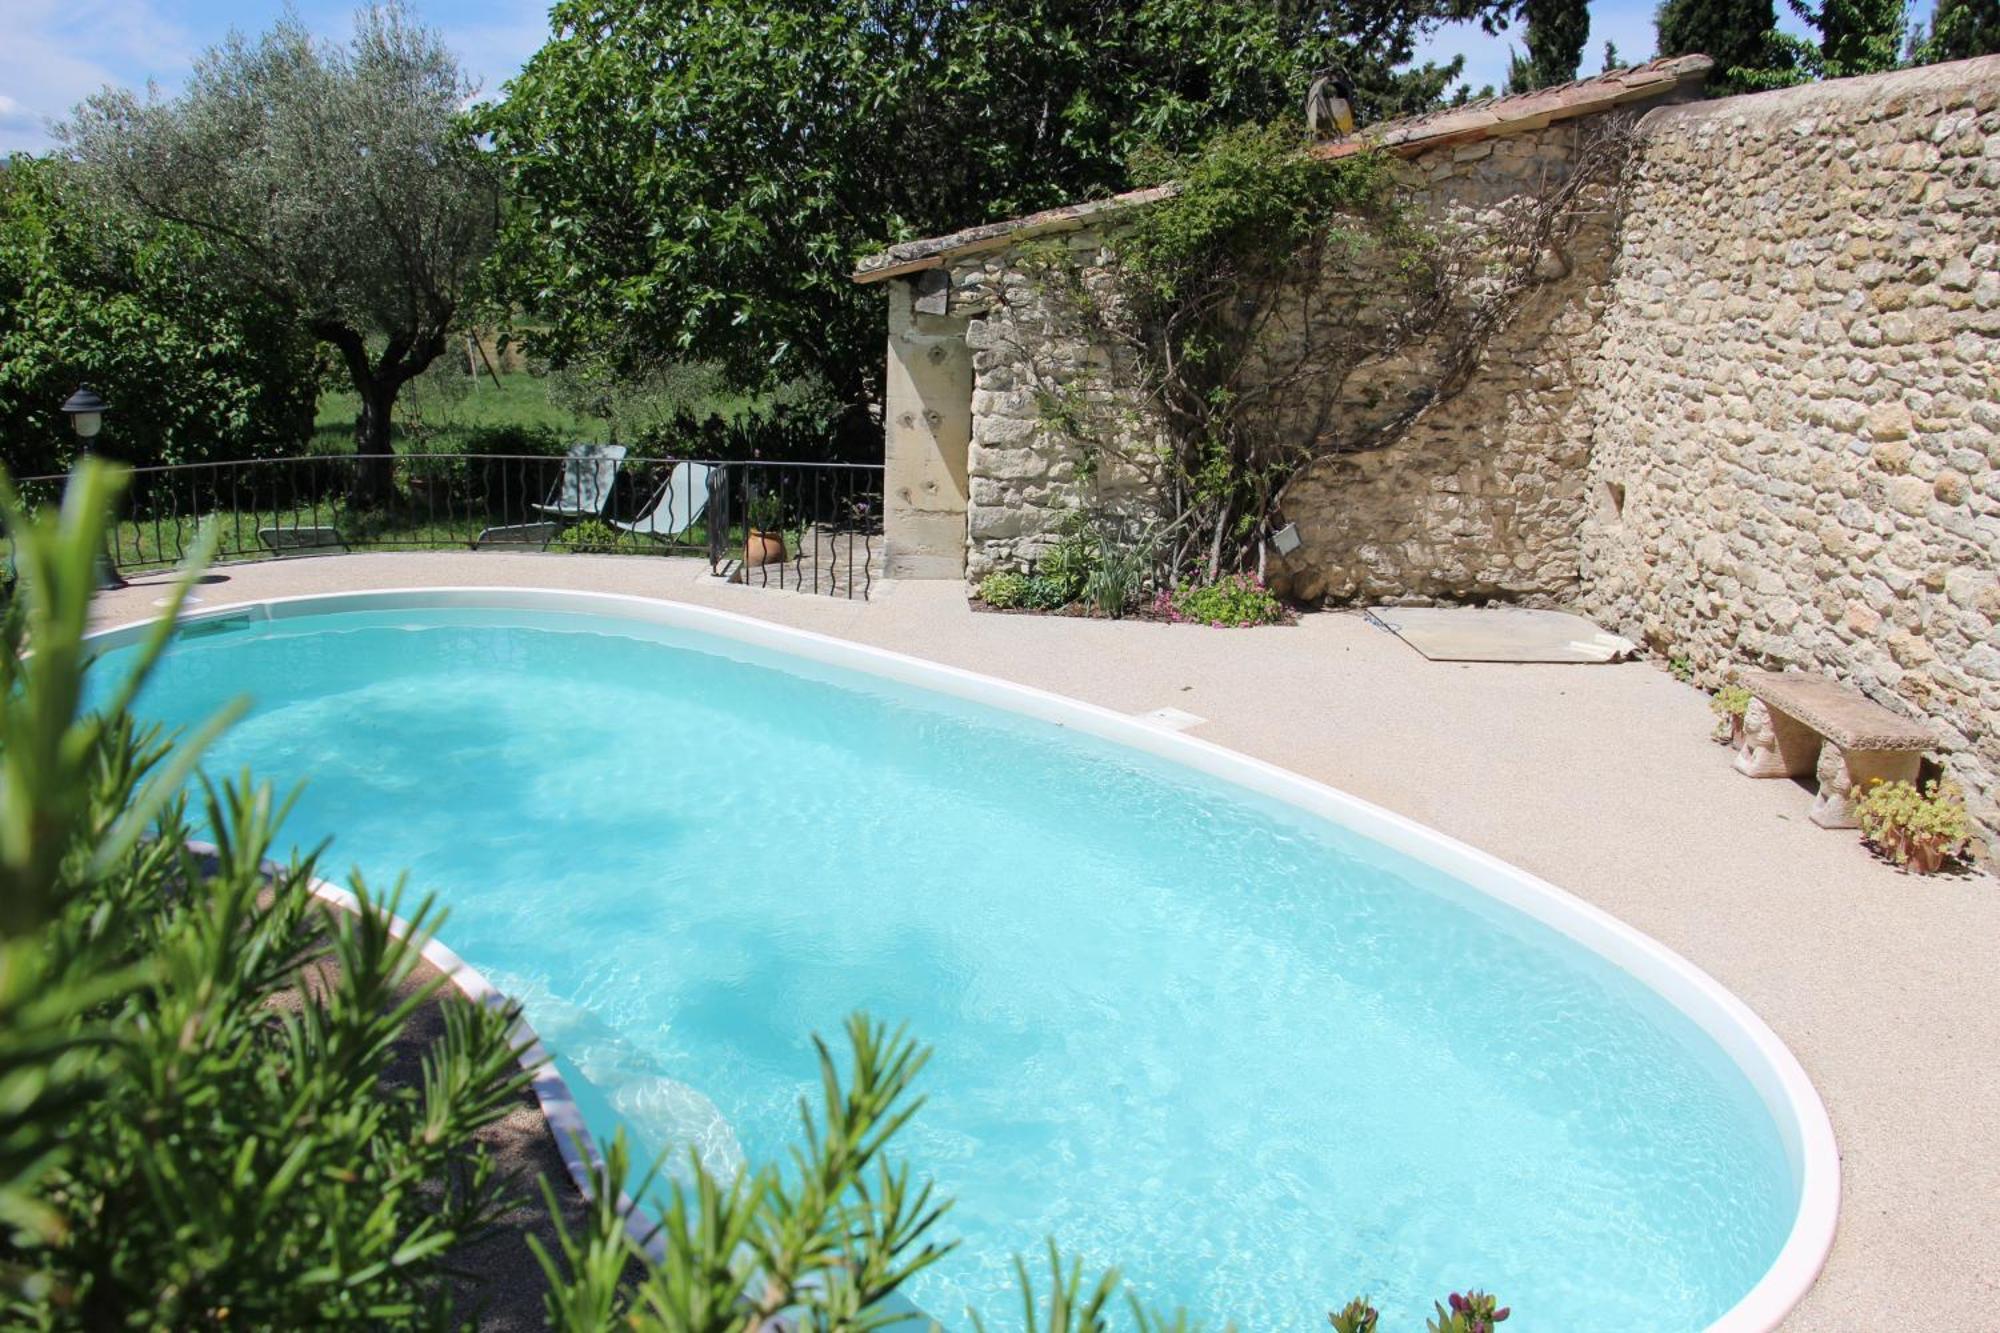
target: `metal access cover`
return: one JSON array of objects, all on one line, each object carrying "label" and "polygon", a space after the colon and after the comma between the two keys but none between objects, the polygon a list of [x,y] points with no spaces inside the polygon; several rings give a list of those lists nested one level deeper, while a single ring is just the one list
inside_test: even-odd
[{"label": "metal access cover", "polygon": [[1606,632],[1585,618],[1565,612],[1514,607],[1413,607],[1373,606],[1363,613],[1373,622],[1397,635],[1430,661],[1541,663],[1601,663],[1619,661],[1637,651],[1634,642]]}]

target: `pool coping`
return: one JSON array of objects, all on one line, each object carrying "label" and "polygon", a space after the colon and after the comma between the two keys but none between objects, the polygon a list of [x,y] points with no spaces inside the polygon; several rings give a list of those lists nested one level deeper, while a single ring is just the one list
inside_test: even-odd
[{"label": "pool coping", "polygon": [[[1709,1333],[1765,1333],[1776,1328],[1812,1287],[1834,1242],[1840,1198],[1840,1161],[1825,1104],[1790,1049],[1744,1002],[1697,966],[1636,928],[1537,876],[1416,821],[1266,761],[1081,700],[876,647],[714,608],[630,594],[515,587],[451,586],[310,594],[205,607],[182,614],[182,624],[239,617],[274,621],[312,614],[442,608],[589,613],[702,632],[927,689],[1066,727],[1186,766],[1324,818],[1431,867],[1548,926],[1621,968],[1683,1013],[1737,1064],[1775,1122],[1800,1194],[1792,1229],[1765,1275],[1709,1328]],[[588,1195],[589,1165],[601,1159],[566,1084],[524,1020],[521,1056],[571,1175]],[[481,1003],[506,1003],[506,997],[435,937],[423,952],[464,993]],[[620,1196],[630,1233],[657,1253],[657,1229],[627,1197]],[[88,637],[98,647],[117,646],[144,633],[150,621],[100,631]],[[347,891],[326,883],[321,896],[353,902]]]}]

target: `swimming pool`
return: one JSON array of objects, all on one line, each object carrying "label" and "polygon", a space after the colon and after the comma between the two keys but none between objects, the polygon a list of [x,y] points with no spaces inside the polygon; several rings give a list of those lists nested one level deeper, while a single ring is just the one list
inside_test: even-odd
[{"label": "swimming pool", "polygon": [[622,1120],[650,1149],[695,1145],[716,1168],[779,1154],[814,1072],[807,1038],[857,1007],[910,1027],[937,1051],[902,1152],[959,1202],[945,1225],[967,1243],[909,1294],[932,1313],[1011,1315],[1009,1259],[1051,1235],[1092,1264],[1118,1263],[1145,1299],[1249,1330],[1323,1326],[1324,1310],[1362,1292],[1384,1308],[1386,1328],[1420,1328],[1431,1297],[1476,1283],[1501,1292],[1525,1329],[1625,1327],[1765,1326],[1804,1289],[1831,1236],[1831,1140],[1810,1086],[1763,1026],[1691,967],[1537,882],[1377,810],[1212,748],[1056,699],[711,612],[573,593],[361,594],[210,616],[176,644],[142,709],[189,722],[240,691],[256,703],[211,764],[309,784],[289,828],[300,843],[334,838],[322,872],[410,873],[452,908],[445,938],[512,994],[569,1071],[596,1129]]}]

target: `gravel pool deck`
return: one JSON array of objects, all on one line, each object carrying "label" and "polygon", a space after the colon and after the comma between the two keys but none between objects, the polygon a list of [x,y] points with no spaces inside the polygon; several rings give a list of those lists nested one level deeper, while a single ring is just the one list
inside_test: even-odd
[{"label": "gravel pool deck", "polygon": [[[1795,1051],[1827,1102],[1844,1161],[1840,1232],[1821,1281],[1784,1327],[1794,1330],[2000,1326],[2000,890],[1986,873],[1924,879],[1876,863],[1851,835],[1820,830],[1806,819],[1809,796],[1791,782],[1742,779],[1710,735],[1707,698],[1648,662],[1592,666],[1432,663],[1354,613],[1311,614],[1296,627],[1240,630],[973,613],[958,583],[879,583],[869,603],[720,584],[699,560],[488,553],[348,555],[222,567],[199,592],[204,606],[330,591],[427,586],[535,586],[633,594],[707,605],[929,658],[1134,713],[1169,707],[1207,718],[1192,734],[1276,763],[1402,813],[1521,866],[1606,909],[1694,961],[1747,1001]],[[100,598],[95,616],[106,625],[154,616],[169,577],[151,574]]]}]

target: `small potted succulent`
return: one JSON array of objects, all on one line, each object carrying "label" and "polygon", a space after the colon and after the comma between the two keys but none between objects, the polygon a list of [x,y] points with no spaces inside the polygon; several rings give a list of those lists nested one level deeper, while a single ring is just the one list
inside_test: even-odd
[{"label": "small potted succulent", "polygon": [[783,562],[789,557],[782,526],[784,509],[781,497],[772,491],[752,497],[748,509],[748,528],[745,541],[744,566],[754,567]]},{"label": "small potted succulent", "polygon": [[1722,687],[1711,697],[1711,709],[1719,718],[1714,738],[1720,743],[1735,748],[1740,747],[1743,739],[1745,714],[1752,697],[1748,689],[1740,685],[1730,684]]},{"label": "small potted succulent", "polygon": [[1935,873],[1948,861],[1965,853],[1969,842],[1969,825],[1961,790],[1954,785],[1933,780],[1920,789],[1908,781],[1885,782],[1878,779],[1871,783],[1855,808],[1863,840],[1898,865],[1921,874]]}]

